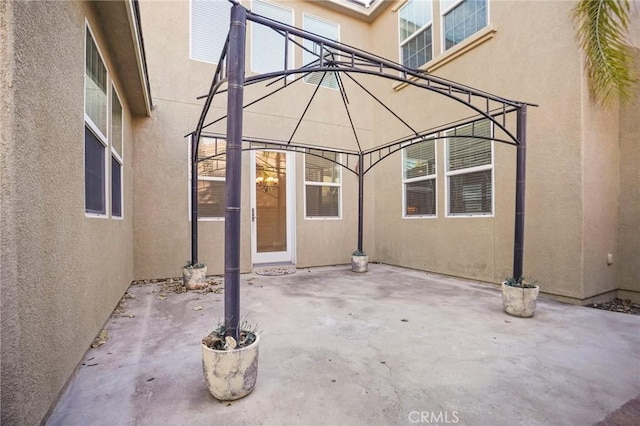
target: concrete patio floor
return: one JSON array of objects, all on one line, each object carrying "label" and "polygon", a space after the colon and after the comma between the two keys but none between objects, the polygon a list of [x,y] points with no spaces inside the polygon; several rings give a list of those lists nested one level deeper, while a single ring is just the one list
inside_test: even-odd
[{"label": "concrete patio floor", "polygon": [[134,285],[128,290],[135,298],[126,299],[126,311],[135,316],[111,318],[105,327],[110,339],[101,347],[89,350],[47,421],[47,425],[385,425],[402,424],[517,425],[592,425],[640,394],[640,317],[541,300],[534,319],[519,319],[503,313],[499,288],[488,285],[375,263],[366,274],[355,274],[343,266],[302,269],[291,275],[274,277],[246,274],[242,276],[241,307],[249,322],[257,323],[261,333],[258,381],[253,394],[232,403],[221,403],[210,397],[202,374],[200,340],[214,328],[223,316],[223,294],[169,293],[160,297],[158,284]]}]

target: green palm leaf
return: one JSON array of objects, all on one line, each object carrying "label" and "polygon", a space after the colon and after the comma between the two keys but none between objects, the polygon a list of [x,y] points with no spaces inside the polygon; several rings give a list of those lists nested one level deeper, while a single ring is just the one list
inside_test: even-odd
[{"label": "green palm leaf", "polygon": [[625,46],[625,37],[628,30],[630,5],[628,0],[580,0],[573,11],[574,22],[577,26],[577,33],[581,46],[585,53],[585,60],[590,89],[597,100],[606,105],[616,98],[628,100],[637,80],[631,69],[632,59]]}]

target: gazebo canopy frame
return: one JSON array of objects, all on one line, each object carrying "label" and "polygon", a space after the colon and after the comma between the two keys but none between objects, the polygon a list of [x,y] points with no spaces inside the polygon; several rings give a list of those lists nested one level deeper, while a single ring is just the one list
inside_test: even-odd
[{"label": "gazebo canopy frame", "polygon": [[[192,205],[191,260],[193,264],[198,263],[198,218],[197,163],[226,154],[224,272],[225,288],[225,323],[228,335],[239,338],[240,310],[239,284],[240,280],[240,224],[242,151],[271,149],[298,152],[324,158],[338,164],[358,176],[358,249],[363,250],[364,178],[365,174],[390,155],[411,145],[441,138],[439,131],[450,130],[446,138],[467,137],[471,135],[456,135],[456,128],[463,125],[471,125],[473,137],[516,146],[515,224],[513,258],[513,278],[522,278],[524,247],[526,141],[527,107],[534,104],[510,100],[413,69],[401,65],[364,51],[252,13],[234,0],[228,0],[232,3],[230,28],[208,94],[202,97],[205,101],[196,129],[191,133],[191,201]],[[426,130],[417,131],[350,74],[373,75],[411,85],[449,98],[473,110],[472,116]],[[242,136],[243,110],[303,79],[311,73],[323,73],[314,91],[288,141]],[[358,150],[317,146],[295,142],[294,137],[321,85],[328,73],[334,73]],[[342,80],[343,75],[363,90],[393,116],[409,129],[409,135],[370,149],[362,149],[349,109],[347,96]],[[245,77],[246,21],[268,27],[282,36],[284,45],[284,61],[282,70]],[[220,137],[226,139],[226,147],[205,158],[198,158],[198,148],[201,137]],[[283,85],[244,106],[244,87],[266,81],[268,86],[278,83]],[[205,124],[215,94],[227,93],[227,114]],[[290,43],[313,55],[315,59],[299,68],[289,68]],[[505,137],[475,135],[475,122],[488,119]],[[204,129],[226,119],[226,134],[207,133]],[[506,118],[511,113],[516,113],[515,132],[511,130]],[[309,49],[293,37],[310,41],[315,48]],[[291,82],[289,76],[295,77]]]}]

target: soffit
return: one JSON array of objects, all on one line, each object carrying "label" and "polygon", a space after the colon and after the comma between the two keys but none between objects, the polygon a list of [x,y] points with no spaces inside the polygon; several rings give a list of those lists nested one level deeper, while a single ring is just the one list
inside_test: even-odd
[{"label": "soffit", "polygon": [[92,1],[101,24],[110,57],[121,84],[120,88],[124,94],[133,115],[150,115],[151,100],[144,56],[143,43],[138,21],[135,16],[134,5],[131,0],[117,1]]},{"label": "soffit", "polygon": [[363,6],[364,1],[356,0],[352,1],[346,0],[320,0],[313,2],[316,4],[351,17],[370,23],[374,21],[378,16],[392,4],[397,0],[372,0],[370,7]]}]

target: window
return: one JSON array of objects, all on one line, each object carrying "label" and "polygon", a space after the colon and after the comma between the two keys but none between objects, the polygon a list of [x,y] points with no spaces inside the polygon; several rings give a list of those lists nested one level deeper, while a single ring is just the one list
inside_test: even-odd
[{"label": "window", "polygon": [[444,44],[444,51],[454,46],[486,26],[488,21],[487,4],[487,0],[442,0],[443,22]]},{"label": "window", "polygon": [[435,161],[436,157],[435,148],[435,141],[431,140],[424,142],[418,142],[403,149],[403,175],[404,197],[404,217],[436,216],[436,170]]},{"label": "window", "polygon": [[317,155],[323,155],[323,157],[309,154],[305,155],[305,209],[307,218],[339,218],[341,214],[340,210],[341,174],[341,167],[334,161],[339,161],[340,157],[338,153],[322,153],[318,150]]},{"label": "window", "polygon": [[122,217],[122,175],[123,153],[123,124],[122,107],[118,96],[114,87],[112,87],[111,96],[111,132],[110,136],[111,144],[111,213],[113,217]]},{"label": "window", "polygon": [[[339,28],[338,24],[331,22],[306,14],[303,17],[303,26],[305,30],[324,37],[334,41],[339,41]],[[330,72],[331,73],[317,72],[309,75],[304,78],[305,82],[317,85],[321,82],[321,86],[330,88],[337,89],[338,85],[336,73]],[[320,45],[309,40],[304,40],[303,45],[305,49],[303,52],[303,62],[306,66],[319,60],[320,50]],[[330,51],[324,50],[322,53],[324,62],[331,60],[338,59],[332,55]]]},{"label": "window", "polygon": [[105,185],[106,186],[105,154],[106,148],[89,126],[85,126],[85,148],[84,159],[85,177],[85,209],[86,213],[97,214],[102,215],[106,214]]},{"label": "window", "polygon": [[90,214],[105,215],[107,210],[106,205],[106,158],[107,141],[106,137],[107,131],[107,71],[99,51],[87,25],[85,44],[85,101],[84,112],[85,126],[84,149],[85,195],[85,212]]},{"label": "window", "polygon": [[431,0],[410,0],[400,9],[399,16],[399,32],[401,63],[405,66],[411,68],[417,68],[426,63],[432,59],[432,4]]},{"label": "window", "polygon": [[445,132],[447,149],[447,166],[448,212],[449,216],[462,215],[491,215],[493,211],[493,142],[489,139],[480,139],[476,136],[491,138],[491,123],[487,120],[476,122]]},{"label": "window", "polygon": [[112,156],[111,167],[111,185],[112,195],[111,206],[112,216],[122,218],[122,166],[116,158],[115,156]]},{"label": "window", "polygon": [[[259,73],[266,73],[284,69],[285,56],[284,52],[285,42],[285,38],[277,32],[272,29],[256,23],[252,23],[251,46],[251,61],[252,71]],[[288,25],[293,25],[293,9],[279,5],[259,0],[253,0],[252,7],[252,11],[255,13]],[[288,61],[287,68],[292,69],[294,65],[293,58],[293,44],[289,42],[288,53]]]},{"label": "window", "polygon": [[231,4],[228,0],[191,0],[191,10],[190,59],[212,63],[218,62],[224,46],[229,28]]},{"label": "window", "polygon": [[222,139],[212,138],[201,138],[198,150],[198,189],[198,219],[219,219],[225,217],[225,187],[226,165],[226,155],[220,155],[213,158],[208,158],[226,151],[226,141]]}]

